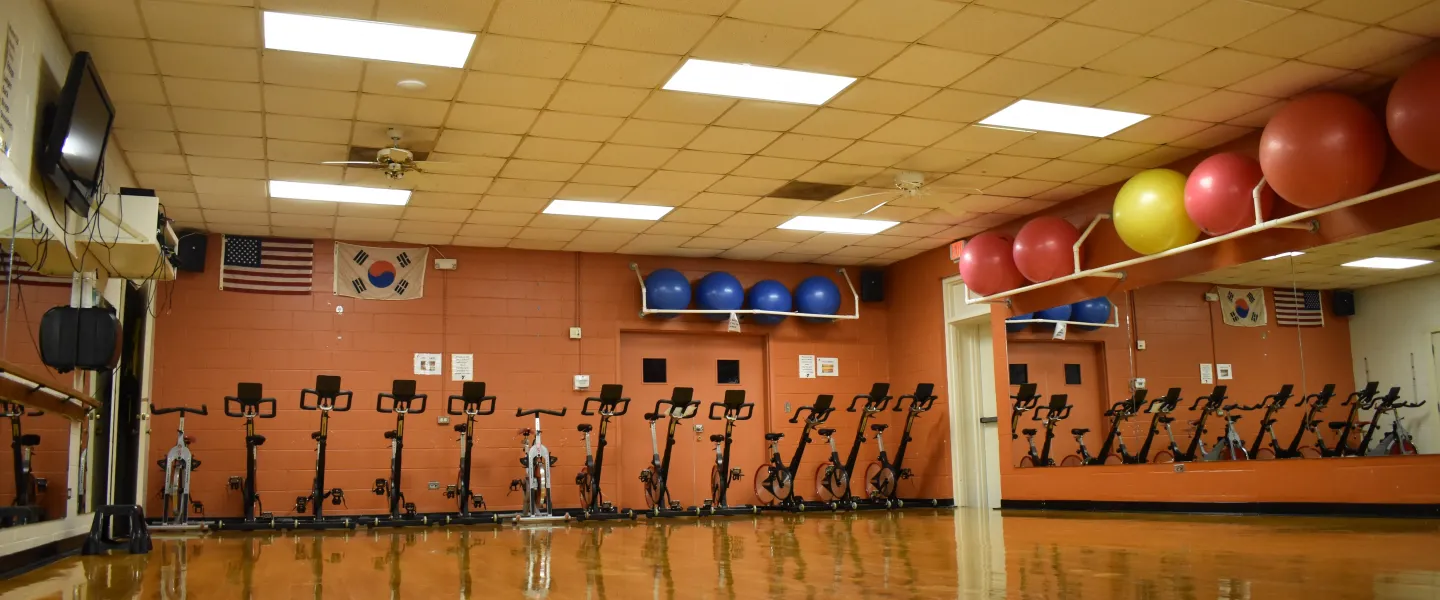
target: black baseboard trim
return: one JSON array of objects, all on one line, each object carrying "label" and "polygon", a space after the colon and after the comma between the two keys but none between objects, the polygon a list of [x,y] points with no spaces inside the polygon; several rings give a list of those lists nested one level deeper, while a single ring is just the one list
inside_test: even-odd
[{"label": "black baseboard trim", "polygon": [[66,558],[79,555],[87,536],[85,534],[45,544],[5,556],[3,563],[7,568],[0,572],[0,580],[7,579],[48,565]]},{"label": "black baseboard trim", "polygon": [[1000,509],[1006,510],[1167,513],[1254,515],[1334,516],[1409,518],[1440,518],[1440,504],[1379,504],[1280,502],[1152,502],[1130,501],[1052,500],[1002,500]]}]

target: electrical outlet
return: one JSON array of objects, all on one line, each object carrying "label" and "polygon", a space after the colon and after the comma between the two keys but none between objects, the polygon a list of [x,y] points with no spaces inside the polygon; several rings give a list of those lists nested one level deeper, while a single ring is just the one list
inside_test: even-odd
[{"label": "electrical outlet", "polygon": [[436,481],[432,481],[428,483],[428,490],[440,490],[440,482]]},{"label": "electrical outlet", "polygon": [[569,327],[569,338],[579,340],[582,336],[582,331],[581,327]]},{"label": "electrical outlet", "polygon": [[1176,473],[1185,473],[1185,465],[1182,463],[1178,463],[1173,465],[1173,471]]},{"label": "electrical outlet", "polygon": [[788,415],[791,411],[791,403],[787,401],[784,405],[784,413]]},{"label": "electrical outlet", "polygon": [[1142,351],[1146,349],[1146,342],[1143,340],[1136,340],[1136,346],[1137,350],[1142,350]]},{"label": "electrical outlet", "polygon": [[1135,378],[1132,382],[1133,389],[1137,390],[1142,389],[1146,389],[1146,378]]},{"label": "electrical outlet", "polygon": [[437,424],[442,425],[446,425],[450,424],[450,418],[447,416],[439,416],[437,419]]}]

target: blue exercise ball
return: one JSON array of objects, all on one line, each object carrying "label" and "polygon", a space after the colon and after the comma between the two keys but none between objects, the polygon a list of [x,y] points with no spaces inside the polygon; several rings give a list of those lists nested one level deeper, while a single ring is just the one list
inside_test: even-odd
[{"label": "blue exercise ball", "polygon": [[[827,277],[815,276],[803,280],[794,290],[794,303],[798,312],[814,314],[836,314],[841,306],[841,296],[837,285]],[[835,319],[828,319],[807,317],[806,321],[821,323],[831,322]]]},{"label": "blue exercise ball", "polygon": [[[772,280],[762,280],[751,287],[747,296],[750,308],[758,310],[765,310],[787,312],[792,310],[792,297],[788,288],[778,281]],[[780,315],[757,314],[752,316],[754,323],[768,325],[777,324],[785,320],[786,316]]]},{"label": "blue exercise ball", "polygon": [[[1035,318],[1060,321],[1069,321],[1071,316],[1071,305],[1067,304],[1036,312]],[[1053,327],[1051,324],[1041,324],[1042,326]]]},{"label": "blue exercise ball", "polygon": [[[1071,320],[1089,323],[1105,323],[1109,321],[1112,308],[1111,302],[1105,296],[1074,302],[1071,306]],[[1098,326],[1076,326],[1080,330],[1091,331],[1097,330]]]},{"label": "blue exercise ball", "polygon": [[[645,279],[645,286],[647,302],[647,307],[651,309],[674,310],[683,310],[689,306],[691,299],[691,287],[687,278],[681,273],[673,269],[659,269],[649,274]],[[652,315],[659,318],[675,318],[677,314],[661,314]]]},{"label": "blue exercise ball", "polygon": [[1026,320],[1035,318],[1035,313],[1023,313],[1007,319],[1006,330],[1007,332],[1011,333],[1023,331],[1031,323],[1009,323],[1007,321]]},{"label": "blue exercise ball", "polygon": [[[742,309],[746,295],[743,286],[737,278],[727,272],[713,272],[700,279],[696,287],[696,301],[699,308],[703,310],[725,310],[730,311]],[[706,317],[713,320],[725,320],[730,315],[720,314],[707,314]]]}]

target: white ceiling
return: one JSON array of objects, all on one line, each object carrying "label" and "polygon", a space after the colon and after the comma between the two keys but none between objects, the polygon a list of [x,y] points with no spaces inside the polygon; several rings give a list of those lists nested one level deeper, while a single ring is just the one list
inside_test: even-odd
[{"label": "white ceiling", "polygon": [[[1440,219],[1415,224],[1342,242],[1304,250],[1304,255],[1242,264],[1185,279],[1189,281],[1236,285],[1246,285],[1316,289],[1353,289],[1440,274]],[[1344,263],[1372,257],[1411,258],[1433,260],[1432,264],[1406,269],[1394,270],[1342,267]]]},{"label": "white ceiling", "polygon": [[[119,110],[116,138],[141,185],[159,190],[169,213],[184,226],[243,234],[885,265],[1252,132],[1289,96],[1318,87],[1357,92],[1381,86],[1430,49],[1440,33],[1440,0],[625,0],[48,0],[73,49],[93,52]],[[261,9],[365,19],[482,33],[466,69],[449,69],[262,50]],[[377,183],[375,172],[312,164],[348,158],[350,146],[380,147],[390,126],[402,128],[407,143],[436,150],[430,159],[452,161],[445,173],[404,180],[418,190],[408,207],[341,205],[266,198],[264,179]],[[821,108],[659,91],[686,56],[856,76],[860,81]],[[774,230],[794,214],[854,215],[870,207],[766,197],[791,179],[857,186],[852,195],[886,185],[898,170],[919,170],[948,187],[984,190],[902,199],[870,215],[904,224],[873,237]],[[1159,115],[1104,139],[981,128],[973,123],[1021,97]],[[538,215],[549,199],[559,197],[679,206],[659,223]],[[411,93],[394,86],[399,79],[423,79],[429,88]]]}]

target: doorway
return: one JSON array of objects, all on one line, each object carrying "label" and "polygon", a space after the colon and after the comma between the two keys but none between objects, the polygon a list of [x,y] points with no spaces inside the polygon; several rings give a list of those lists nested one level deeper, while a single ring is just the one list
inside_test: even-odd
[{"label": "doorway", "polygon": [[993,341],[991,331],[989,304],[965,304],[966,288],[957,276],[944,281],[945,332],[951,427],[953,476],[955,501],[958,506],[999,508],[1001,496],[1000,465],[1000,444],[998,424]]},{"label": "doorway", "polygon": [[[667,484],[672,498],[687,507],[698,505],[710,497],[710,479],[714,456],[714,446],[708,436],[723,433],[724,422],[708,420],[710,404],[721,402],[727,390],[740,389],[746,391],[746,401],[756,405],[752,420],[736,423],[731,450],[731,466],[743,469],[746,479],[731,484],[727,497],[730,505],[752,504],[756,501],[753,486],[742,483],[753,476],[752,469],[764,460],[765,417],[768,400],[765,340],[761,335],[636,333],[621,333],[621,382],[632,401],[632,414],[619,421],[621,438],[626,441],[618,455],[619,506],[645,507],[644,488],[637,475],[649,465],[653,456],[649,425],[640,415],[654,411],[657,400],[670,398],[674,387],[691,387],[698,406],[695,419],[683,420],[676,430]],[[662,418],[656,424],[655,441],[663,457],[667,420]]]}]

